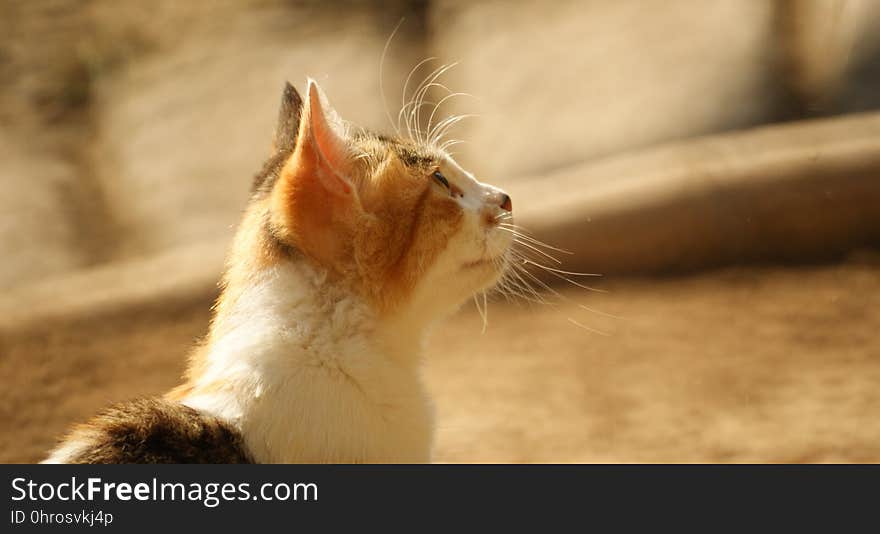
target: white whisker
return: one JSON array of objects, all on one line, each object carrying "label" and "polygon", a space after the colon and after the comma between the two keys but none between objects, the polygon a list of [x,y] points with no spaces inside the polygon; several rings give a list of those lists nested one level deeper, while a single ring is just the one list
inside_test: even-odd
[{"label": "white whisker", "polygon": [[384,88],[384,73],[383,69],[386,56],[389,48],[392,41],[405,19],[403,16],[395,27],[385,44],[380,58],[379,69],[379,88],[385,114],[391,127],[395,128],[395,132],[398,137],[400,135],[399,124],[395,125],[391,116]]},{"label": "white whisker", "polygon": [[[591,291],[602,293],[606,293],[608,291],[592,287],[579,283],[559,274],[554,271],[545,269],[548,273],[560,279],[570,283],[578,287]],[[526,260],[524,260],[528,263],[534,265],[544,268],[545,267]]]},{"label": "white whisker", "polygon": [[551,255],[528,243],[524,241],[519,240],[518,237],[514,237],[514,242],[519,245],[526,247],[531,250],[545,257],[558,264],[562,263],[560,260]]},{"label": "white whisker", "polygon": [[511,233],[515,236],[528,241],[535,245],[569,255],[573,255],[574,253],[568,250],[562,249],[548,244],[533,237],[527,235],[515,229],[504,223],[499,223],[498,229]]},{"label": "white whisker", "polygon": [[407,91],[412,77],[417,70],[424,64],[437,59],[436,57],[429,57],[424,59],[415,65],[406,78],[403,88],[401,99],[401,108],[398,114],[398,132],[400,129],[400,124],[401,118],[407,118],[406,127],[407,125],[407,132],[410,139],[413,140],[412,131],[409,120],[405,115],[408,107],[412,101],[408,102],[406,101],[407,97]]},{"label": "white whisker", "polygon": [[570,317],[566,319],[573,324],[589,332],[604,336],[610,336],[610,334],[606,332],[596,329],[588,327],[582,324]]},{"label": "white whisker", "polygon": [[[436,113],[441,106],[448,100],[455,97],[462,96],[473,96],[466,93],[458,92],[450,92],[450,93],[438,101],[431,113],[428,120],[427,126],[428,134],[428,138],[432,143],[436,141],[433,134],[432,124]],[[445,86],[437,85],[440,86],[448,90]]]},{"label": "white whisker", "polygon": [[450,139],[445,141],[439,146],[439,150],[446,152],[448,152],[448,148],[456,145],[459,144],[463,143],[463,141],[455,139]]},{"label": "white whisker", "polygon": [[526,258],[525,261],[542,269],[556,273],[565,274],[574,276],[593,277],[602,277],[602,275],[597,273],[585,273],[568,271],[557,269],[540,264]]},{"label": "white whisker", "polygon": [[[456,63],[446,65],[442,65],[430,73],[415,90],[413,99],[414,105],[408,112],[409,118],[417,127],[421,127],[421,107],[423,107],[425,97],[428,90],[435,85],[445,87],[440,84],[435,84],[437,79],[450,69],[457,65]],[[418,142],[423,143],[428,141],[424,139],[419,135]]]},{"label": "white whisker", "polygon": [[566,297],[557,291],[549,285],[524,268],[522,268],[520,272],[528,277],[537,284],[544,290],[550,293],[563,300],[568,300]]},{"label": "white whisker", "polygon": [[481,307],[479,299],[477,294],[473,294],[473,298],[475,305],[482,320],[482,333],[485,333],[488,320],[487,319],[487,314],[485,296],[485,292],[483,292],[483,307]]},{"label": "white whisker", "polygon": [[446,133],[456,124],[462,120],[469,118],[479,117],[477,114],[465,114],[461,115],[457,115],[449,117],[440,122],[434,129],[432,142],[435,143],[443,139]]},{"label": "white whisker", "polygon": [[511,268],[510,272],[522,283],[521,288],[529,293],[537,300],[541,302],[545,302],[538,292],[522,277],[522,273],[532,278],[535,278],[526,269],[520,269],[520,265],[515,264],[511,264]]},{"label": "white whisker", "polygon": [[626,320],[626,318],[621,316],[616,315],[605,312],[588,307],[582,304],[578,304],[579,307],[585,310],[596,314],[615,319]]}]

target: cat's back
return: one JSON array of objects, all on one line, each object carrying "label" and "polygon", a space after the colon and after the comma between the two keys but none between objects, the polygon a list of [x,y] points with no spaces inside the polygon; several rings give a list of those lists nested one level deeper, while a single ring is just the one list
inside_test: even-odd
[{"label": "cat's back", "polygon": [[44,463],[108,464],[113,463],[251,463],[251,458],[244,447],[240,432],[225,421],[176,402],[155,398],[146,398],[119,403],[107,409],[87,423],[77,426],[55,449]]}]

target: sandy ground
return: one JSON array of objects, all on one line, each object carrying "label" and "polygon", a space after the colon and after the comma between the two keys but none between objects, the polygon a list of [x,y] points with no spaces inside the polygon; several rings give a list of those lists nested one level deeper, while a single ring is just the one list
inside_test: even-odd
[{"label": "sandy ground", "polygon": [[[439,410],[438,462],[880,462],[880,345],[875,334],[880,324],[880,269],[876,266],[852,266],[790,270],[733,270],[687,279],[609,284],[609,294],[590,294],[581,290],[563,292],[572,302],[545,308],[492,307],[488,332],[480,337],[476,314],[463,313],[452,328],[438,332],[430,354],[430,378]],[[576,302],[623,318],[614,320],[580,308]],[[570,321],[605,330],[608,336],[591,334]]]},{"label": "sandy ground", "polygon": [[[880,325],[880,262],[871,257],[837,266],[732,269],[691,278],[605,281],[606,294],[567,288],[562,299],[546,305],[490,303],[488,330],[482,335],[480,317],[470,305],[431,334],[426,377],[438,408],[437,462],[880,462],[880,345],[875,337]],[[143,309],[136,317],[117,312],[99,319],[81,318],[61,335],[20,335],[0,348],[5,389],[0,406],[0,462],[37,461],[66,426],[88,416],[107,402],[137,395],[158,393],[176,383],[188,345],[206,328],[208,301]],[[604,336],[582,328],[602,329]],[[619,317],[601,315],[579,305]]]}]

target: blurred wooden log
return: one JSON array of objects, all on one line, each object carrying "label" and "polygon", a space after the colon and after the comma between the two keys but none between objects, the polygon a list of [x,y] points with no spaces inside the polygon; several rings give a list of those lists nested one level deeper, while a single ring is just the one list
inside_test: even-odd
[{"label": "blurred wooden log", "polygon": [[207,240],[185,247],[173,248],[162,253],[131,260],[113,262],[51,278],[4,293],[0,298],[0,343],[17,331],[47,331],[85,322],[118,321],[136,322],[139,315],[151,310],[190,306],[197,302],[207,311],[218,291],[217,286],[222,270],[223,260],[228,244],[225,240]]},{"label": "blurred wooden log", "polygon": [[576,252],[566,260],[566,267],[607,274],[642,274],[691,271],[714,266],[753,262],[810,262],[834,258],[856,248],[880,244],[880,114],[872,113],[766,127],[727,135],[713,136],[616,157],[509,184],[518,222],[549,243]]}]

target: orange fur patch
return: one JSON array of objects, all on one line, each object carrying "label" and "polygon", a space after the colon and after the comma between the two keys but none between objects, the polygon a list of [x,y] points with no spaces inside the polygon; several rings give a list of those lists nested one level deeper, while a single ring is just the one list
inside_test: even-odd
[{"label": "orange fur patch", "polygon": [[371,216],[369,222],[360,227],[356,235],[354,252],[365,294],[382,309],[386,311],[405,298],[423,273],[445,247],[449,237],[458,231],[462,215],[460,206],[451,199],[438,193],[430,178],[414,174],[393,155],[391,162],[384,167],[385,172],[361,188],[364,207]]}]

